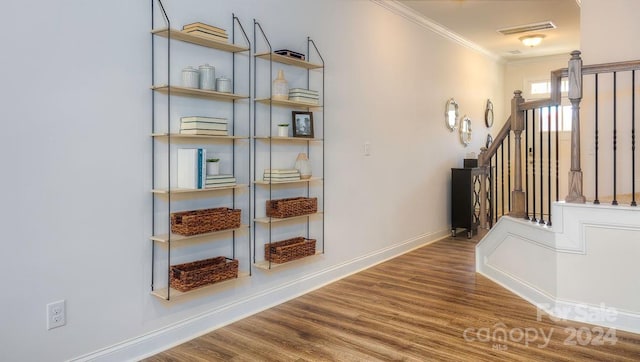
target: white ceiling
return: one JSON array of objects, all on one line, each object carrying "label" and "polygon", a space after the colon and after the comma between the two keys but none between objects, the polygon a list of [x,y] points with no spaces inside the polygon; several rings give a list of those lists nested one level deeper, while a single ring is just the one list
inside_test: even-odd
[{"label": "white ceiling", "polygon": [[[508,61],[526,58],[559,54],[568,54],[572,51],[579,49],[580,35],[580,0],[398,0],[399,3],[413,10],[432,22],[439,24],[453,33],[475,44],[489,52]],[[535,23],[550,21],[556,25],[556,29],[547,30],[511,35],[503,35],[496,30],[500,29]],[[518,38],[529,34],[541,34],[546,35],[541,45],[532,48],[524,46]]]}]

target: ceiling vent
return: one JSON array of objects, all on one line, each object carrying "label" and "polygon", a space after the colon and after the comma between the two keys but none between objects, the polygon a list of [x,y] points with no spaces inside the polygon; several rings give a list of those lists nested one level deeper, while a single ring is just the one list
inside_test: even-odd
[{"label": "ceiling vent", "polygon": [[554,29],[557,27],[550,21],[543,22],[525,25],[500,29],[496,30],[500,33],[504,35],[510,35],[517,34],[534,31],[546,30],[550,29]]}]

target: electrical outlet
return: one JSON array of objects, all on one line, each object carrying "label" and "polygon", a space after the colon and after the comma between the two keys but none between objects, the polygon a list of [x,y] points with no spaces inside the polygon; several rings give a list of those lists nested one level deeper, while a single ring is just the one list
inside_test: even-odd
[{"label": "electrical outlet", "polygon": [[46,308],[47,314],[47,329],[50,330],[54,328],[60,327],[66,325],[66,303],[64,299],[60,301],[54,302],[47,304]]}]

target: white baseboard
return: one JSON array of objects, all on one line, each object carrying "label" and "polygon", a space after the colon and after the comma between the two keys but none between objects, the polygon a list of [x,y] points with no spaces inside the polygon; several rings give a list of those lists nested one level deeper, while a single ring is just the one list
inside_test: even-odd
[{"label": "white baseboard", "polygon": [[448,229],[437,232],[425,234],[413,238],[330,267],[233,302],[210,311],[167,326],[159,329],[85,355],[74,358],[70,361],[136,361],[153,355],[234,322],[292,299],[343,278],[446,237],[450,234]]}]

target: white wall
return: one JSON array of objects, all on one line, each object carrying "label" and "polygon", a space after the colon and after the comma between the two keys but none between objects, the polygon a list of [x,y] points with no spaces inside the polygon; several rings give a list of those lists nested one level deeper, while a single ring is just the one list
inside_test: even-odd
[{"label": "white wall", "polygon": [[[151,177],[150,2],[69,0],[64,2],[11,2],[0,14],[2,105],[5,127],[0,145],[5,174],[0,183],[5,193],[1,221],[5,234],[0,272],[5,276],[2,306],[6,312],[0,331],[0,354],[4,359],[29,361],[70,359],[106,348],[103,358],[120,360],[148,353],[287,299],[383,259],[446,234],[449,226],[450,167],[459,167],[466,152],[479,150],[486,135],[482,120],[485,100],[503,98],[502,64],[449,41],[369,1],[248,1],[165,1],[175,27],[195,20],[227,25],[234,11],[251,35],[253,17],[259,20],[277,47],[303,48],[308,34],[316,41],[326,61],[326,255],[302,267],[269,274],[259,271],[237,288],[166,304],[150,296]],[[444,127],[443,112],[445,101],[452,96],[459,101],[461,113],[472,117],[477,137],[467,149]],[[45,304],[61,299],[67,300],[67,326],[49,331],[45,327]],[[372,157],[362,156],[363,142],[371,142]],[[496,119],[505,118],[497,106]]]},{"label": "white wall", "polygon": [[637,15],[640,10],[640,2],[633,0],[610,0],[606,1],[596,0],[581,0],[581,44],[582,56],[585,64],[596,64],[640,59],[640,47],[637,41],[637,35],[640,31],[640,24],[637,20]]},{"label": "white wall", "polygon": [[[640,2],[632,0],[615,0],[609,1],[583,0],[581,10],[581,47],[583,62],[586,65],[635,60],[640,59],[640,46],[636,38],[640,28],[636,14],[640,13]],[[613,108],[613,74],[600,74],[599,79],[599,129],[598,146],[599,158],[598,199],[611,198],[613,191],[613,134],[612,130]],[[631,72],[622,72],[617,75],[617,88],[619,92],[617,99],[617,174],[617,195],[631,193],[631,149],[632,145],[631,132]],[[584,193],[588,200],[595,198],[595,126],[594,75],[584,77],[583,100],[581,104],[581,143],[582,155],[581,164],[583,171]],[[636,88],[640,80],[636,74]]]}]

